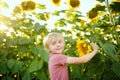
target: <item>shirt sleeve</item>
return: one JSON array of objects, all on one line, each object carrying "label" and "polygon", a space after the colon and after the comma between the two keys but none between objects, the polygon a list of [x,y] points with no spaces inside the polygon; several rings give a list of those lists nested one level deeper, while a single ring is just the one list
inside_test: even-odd
[{"label": "shirt sleeve", "polygon": [[58,63],[56,64],[65,65],[66,64],[67,56],[62,54],[61,54],[57,56],[56,59]]}]

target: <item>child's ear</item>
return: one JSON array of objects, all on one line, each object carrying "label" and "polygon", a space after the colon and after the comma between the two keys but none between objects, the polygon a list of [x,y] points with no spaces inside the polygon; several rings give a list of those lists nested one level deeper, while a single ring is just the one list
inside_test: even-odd
[{"label": "child's ear", "polygon": [[51,52],[51,50],[47,50],[50,52]]}]

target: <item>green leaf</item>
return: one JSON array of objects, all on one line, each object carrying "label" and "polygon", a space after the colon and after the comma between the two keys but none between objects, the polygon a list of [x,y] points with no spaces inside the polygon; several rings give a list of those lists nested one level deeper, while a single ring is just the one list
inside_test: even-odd
[{"label": "green leaf", "polygon": [[22,61],[16,61],[16,62],[12,70],[13,73],[19,72],[22,68],[24,64]]},{"label": "green leaf", "polygon": [[18,46],[18,51],[22,52],[20,53],[25,53],[28,49],[28,45],[22,45]]},{"label": "green leaf", "polygon": [[8,68],[11,69],[12,69],[16,62],[14,59],[9,59],[7,63]]},{"label": "green leaf", "polygon": [[45,51],[43,46],[41,46],[39,50],[39,54],[41,55],[41,59],[42,59],[47,62],[48,62],[49,58],[49,54]]},{"label": "green leaf", "polygon": [[33,41],[32,40],[31,38],[24,37],[22,37],[18,39],[18,42],[20,45],[29,44]]},{"label": "green leaf", "polygon": [[105,11],[105,6],[98,6],[100,7],[96,7],[91,10],[93,11]]},{"label": "green leaf", "polygon": [[54,24],[56,26],[62,27],[66,26],[65,19],[59,19],[61,20],[57,20]]},{"label": "green leaf", "polygon": [[48,80],[46,74],[45,76],[45,72],[43,70],[39,70],[41,71],[38,71],[36,75],[38,79],[43,80]]},{"label": "green leaf", "polygon": [[[0,36],[0,44],[4,42],[3,41],[4,37],[2,36]],[[1,35],[1,34],[0,33],[0,35]]]},{"label": "green leaf", "polygon": [[7,62],[6,61],[2,61],[1,63],[0,61],[0,73],[2,74],[6,74],[8,70],[7,66]]},{"label": "green leaf", "polygon": [[118,12],[120,12],[120,2],[113,2],[110,4],[110,8],[111,7],[113,11]]},{"label": "green leaf", "polygon": [[43,65],[43,61],[42,60],[38,61],[37,60],[33,60],[30,65],[29,70],[28,68],[29,72],[33,72],[41,69]]},{"label": "green leaf", "polygon": [[113,63],[112,68],[112,69],[116,74],[119,78],[120,76],[120,68],[119,70],[120,66],[120,63]]},{"label": "green leaf", "polygon": [[44,13],[40,13],[36,14],[36,16],[39,20],[43,20],[46,21],[46,19]]},{"label": "green leaf", "polygon": [[0,9],[2,7],[8,9],[9,7],[7,3],[3,1],[0,0]]},{"label": "green leaf", "polygon": [[36,7],[36,8],[45,9],[46,9],[46,6],[41,4],[37,4]]},{"label": "green leaf", "polygon": [[27,70],[25,71],[24,72],[22,76],[22,80],[31,80],[31,76],[29,71]]},{"label": "green leaf", "polygon": [[103,43],[100,41],[99,42],[99,43],[103,50],[107,55],[111,57],[115,60],[116,60],[116,51],[115,47],[112,43],[107,41]]},{"label": "green leaf", "polygon": [[16,80],[14,78],[8,77],[7,80]]},{"label": "green leaf", "polygon": [[44,26],[45,25],[40,25],[39,23],[35,23],[34,28],[35,32],[39,32],[39,34],[41,29],[43,32],[44,28],[43,30]]},{"label": "green leaf", "polygon": [[51,14],[54,15],[59,16],[60,14],[59,15],[60,12],[56,10]]},{"label": "green leaf", "polygon": [[106,0],[96,0],[100,2],[101,2],[101,3],[105,1]]},{"label": "green leaf", "polygon": [[39,51],[40,48],[36,46],[34,46],[34,45],[30,47],[31,52],[35,55],[37,55]]},{"label": "green leaf", "polygon": [[[70,71],[71,71],[73,72],[69,75],[71,76],[73,80],[77,80],[78,79],[79,80],[82,76],[82,75],[81,71],[82,73],[81,67],[78,65],[70,65]],[[80,73],[81,73],[81,74],[80,74]]]},{"label": "green leaf", "polygon": [[6,58],[8,54],[7,50],[5,49],[1,49],[0,52],[0,60],[2,60]]},{"label": "green leaf", "polygon": [[17,44],[17,40],[15,39],[7,39],[6,43],[7,47],[15,46]]}]

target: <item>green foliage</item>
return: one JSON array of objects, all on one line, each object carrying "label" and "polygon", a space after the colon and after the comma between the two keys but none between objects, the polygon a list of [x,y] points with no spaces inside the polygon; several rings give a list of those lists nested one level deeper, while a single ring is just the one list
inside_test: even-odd
[{"label": "green foliage", "polygon": [[105,6],[97,6],[99,7],[92,8],[92,11],[105,11]]},{"label": "green foliage", "polygon": [[[13,13],[10,17],[5,16],[1,14],[0,15],[0,27],[4,27],[3,25],[7,26],[7,29],[3,30],[0,30],[0,75],[1,80],[49,80],[49,76],[48,65],[49,55],[44,49],[42,41],[43,41],[44,36],[50,32],[55,32],[53,31],[59,32],[63,34],[65,38],[65,45],[66,43],[65,49],[63,53],[69,56],[79,56],[77,55],[76,46],[76,40],[79,39],[84,40],[88,42],[94,42],[98,44],[100,48],[99,53],[89,62],[85,64],[75,65],[68,65],[70,80],[119,80],[120,78],[120,69],[119,71],[120,63],[120,40],[119,27],[116,26],[119,25],[120,21],[119,11],[119,7],[118,3],[113,2],[115,3],[107,3],[101,6],[98,6],[91,9],[93,11],[97,12],[101,12],[101,14],[98,14],[97,18],[93,19],[92,18],[90,22],[88,21],[82,22],[82,17],[83,19],[82,13],[78,10],[56,10],[53,12],[45,12],[42,10],[46,10],[46,6],[38,3],[36,3],[36,9],[40,10],[37,12],[34,11],[30,12],[21,12],[19,10],[17,14]],[[46,14],[60,18],[54,22],[54,29],[50,29],[46,26],[49,26],[47,22]],[[6,2],[0,1],[2,8],[7,7],[8,7]],[[102,2],[106,2],[106,0],[98,0],[96,1]],[[64,18],[59,16],[64,15]],[[52,19],[52,17],[49,18]]]},{"label": "green foliage", "polygon": [[1,0],[0,1],[0,11],[2,8],[3,7],[7,9],[9,8],[8,4],[5,2]]},{"label": "green foliage", "polygon": [[105,43],[100,43],[102,42],[99,43],[104,52],[109,56],[115,60],[116,58],[117,60],[116,55],[116,51],[115,46],[111,43],[106,41]]},{"label": "green foliage", "polygon": [[115,72],[118,77],[120,77],[120,70],[118,68],[120,67],[120,63],[114,63],[112,66],[112,70]]},{"label": "green foliage", "polygon": [[104,0],[98,0],[96,1],[102,2],[106,1]]},{"label": "green foliage", "polygon": [[118,12],[120,12],[120,2],[113,2],[110,4],[110,8],[111,7],[113,11]]},{"label": "green foliage", "polygon": [[42,60],[38,61],[37,60],[33,60],[30,65],[29,70],[28,68],[29,72],[33,72],[41,69],[43,64],[43,61]]}]

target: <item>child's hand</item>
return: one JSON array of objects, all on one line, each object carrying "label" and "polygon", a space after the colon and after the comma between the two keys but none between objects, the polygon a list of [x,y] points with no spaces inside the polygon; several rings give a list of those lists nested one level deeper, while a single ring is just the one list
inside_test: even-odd
[{"label": "child's hand", "polygon": [[93,50],[94,51],[98,52],[99,48],[99,47],[96,43],[92,43],[90,44]]}]

